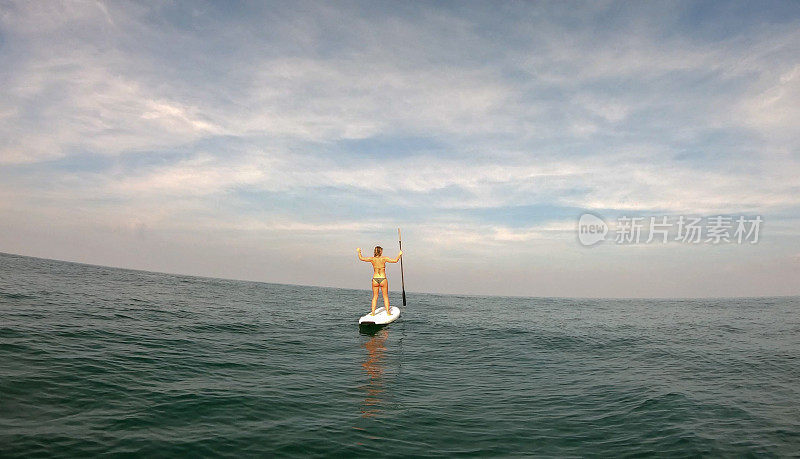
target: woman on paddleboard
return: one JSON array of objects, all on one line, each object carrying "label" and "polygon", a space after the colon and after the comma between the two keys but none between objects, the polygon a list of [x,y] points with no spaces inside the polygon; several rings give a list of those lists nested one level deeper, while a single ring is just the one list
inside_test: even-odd
[{"label": "woman on paddleboard", "polygon": [[371,314],[374,315],[379,291],[383,291],[382,292],[386,314],[391,316],[391,311],[389,303],[388,292],[388,280],[385,273],[385,263],[397,263],[402,255],[402,250],[399,252],[397,257],[393,259],[382,256],[382,247],[376,246],[374,250],[374,256],[366,258],[362,256],[361,248],[357,249],[358,256],[359,260],[372,263],[374,270],[373,278],[371,282],[373,293],[371,305]]}]

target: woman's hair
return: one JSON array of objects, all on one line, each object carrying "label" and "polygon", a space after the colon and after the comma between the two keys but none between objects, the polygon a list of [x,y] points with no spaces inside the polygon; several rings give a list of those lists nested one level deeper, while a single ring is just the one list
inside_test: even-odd
[{"label": "woman's hair", "polygon": [[376,246],[374,250],[374,256],[377,257],[382,255],[382,247],[378,246]]}]

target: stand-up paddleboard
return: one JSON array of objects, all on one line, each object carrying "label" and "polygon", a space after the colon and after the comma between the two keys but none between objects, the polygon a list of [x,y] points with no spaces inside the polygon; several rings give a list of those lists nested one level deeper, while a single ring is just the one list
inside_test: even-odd
[{"label": "stand-up paddleboard", "polygon": [[360,318],[359,325],[383,325],[388,324],[396,320],[400,315],[400,309],[397,307],[391,307],[390,309],[391,315],[387,314],[384,307],[381,307],[375,310],[375,315],[368,313]]}]

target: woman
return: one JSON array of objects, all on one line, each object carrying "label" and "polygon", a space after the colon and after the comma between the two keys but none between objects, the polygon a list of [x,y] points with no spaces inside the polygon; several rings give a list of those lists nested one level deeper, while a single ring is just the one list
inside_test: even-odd
[{"label": "woman", "polygon": [[391,315],[388,294],[388,280],[385,273],[385,263],[397,263],[402,255],[402,251],[400,251],[397,257],[393,259],[382,256],[382,247],[376,246],[374,250],[374,257],[364,258],[359,247],[357,250],[359,260],[372,263],[374,270],[372,281],[372,285],[373,295],[371,305],[371,315],[375,315],[376,304],[379,291],[382,291],[385,309],[387,315]]}]

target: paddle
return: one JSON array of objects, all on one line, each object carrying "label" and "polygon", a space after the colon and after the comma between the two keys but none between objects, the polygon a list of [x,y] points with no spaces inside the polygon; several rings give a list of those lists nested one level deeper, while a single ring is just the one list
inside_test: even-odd
[{"label": "paddle", "polygon": [[[402,255],[400,259],[401,269],[401,275],[402,293],[403,305],[406,306],[406,297],[404,285],[403,263],[402,257]],[[399,241],[400,251],[402,251],[402,244],[400,228],[398,228],[398,237]]]}]

